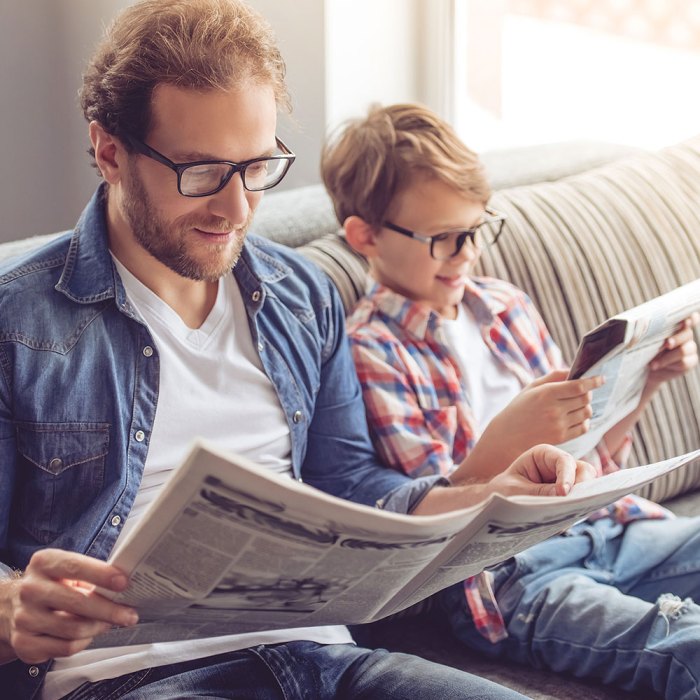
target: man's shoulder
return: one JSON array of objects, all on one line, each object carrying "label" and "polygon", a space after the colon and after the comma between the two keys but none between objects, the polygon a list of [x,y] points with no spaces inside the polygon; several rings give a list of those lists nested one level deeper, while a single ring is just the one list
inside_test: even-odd
[{"label": "man's shoulder", "polygon": [[272,278],[277,277],[287,280],[295,286],[301,284],[309,288],[313,292],[323,290],[325,296],[333,286],[326,274],[313,262],[296,250],[285,245],[257,235],[249,234],[246,240],[248,251],[256,263],[256,272],[266,274]]},{"label": "man's shoulder", "polygon": [[41,284],[41,280],[45,278],[48,284],[60,274],[55,271],[64,267],[69,248],[72,232],[68,231],[63,233],[47,235],[0,245],[0,293],[7,292],[15,289],[19,290],[25,287],[38,288]]}]

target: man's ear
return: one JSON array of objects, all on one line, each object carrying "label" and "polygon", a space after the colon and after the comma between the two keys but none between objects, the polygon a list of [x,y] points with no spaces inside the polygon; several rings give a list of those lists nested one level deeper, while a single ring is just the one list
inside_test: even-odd
[{"label": "man's ear", "polygon": [[357,252],[369,259],[376,255],[376,239],[377,233],[375,227],[369,224],[360,217],[354,215],[346,218],[343,224],[346,239],[350,246]]},{"label": "man's ear", "polygon": [[96,121],[92,121],[89,125],[89,135],[95,154],[95,158],[97,166],[105,181],[113,185],[120,181],[122,172],[125,165],[125,157],[126,153],[123,146],[120,141],[110,134]]}]

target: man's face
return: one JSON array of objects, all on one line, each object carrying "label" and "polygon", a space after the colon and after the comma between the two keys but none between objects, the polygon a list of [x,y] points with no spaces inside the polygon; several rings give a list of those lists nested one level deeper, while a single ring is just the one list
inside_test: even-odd
[{"label": "man's face", "polygon": [[[178,192],[176,173],[163,164],[141,155],[132,154],[128,157],[120,193],[121,214],[132,235],[131,242],[152,255],[158,262],[183,277],[194,280],[215,281],[228,272],[240,256],[246,231],[263,193],[246,191],[237,172],[220,192],[204,197],[185,197]],[[200,92],[161,84],[154,92],[152,103],[153,125],[145,140],[147,144],[176,163],[204,160],[227,160],[238,162],[269,154],[275,149],[276,105],[272,87],[248,82],[233,90]]]}]

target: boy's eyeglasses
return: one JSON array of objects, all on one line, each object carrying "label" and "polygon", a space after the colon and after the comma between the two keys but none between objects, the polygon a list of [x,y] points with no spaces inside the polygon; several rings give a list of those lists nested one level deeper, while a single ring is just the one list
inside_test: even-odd
[{"label": "boy's eyeglasses", "polygon": [[457,256],[467,241],[473,248],[492,245],[497,241],[502,232],[507,216],[487,207],[484,211],[488,217],[472,228],[449,231],[436,234],[432,236],[424,236],[387,221],[382,222],[382,226],[393,231],[414,239],[430,246],[430,254],[433,259],[441,261],[447,260]]},{"label": "boy's eyeglasses", "polygon": [[210,160],[181,163],[175,163],[142,141],[130,135],[124,135],[123,139],[137,152],[166,166],[177,173],[177,183],[179,194],[188,197],[202,197],[212,195],[223,189],[235,173],[240,172],[243,186],[247,191],[260,191],[272,188],[281,182],[296,157],[280,139],[276,138],[277,146],[280,152],[269,156],[256,158],[239,163],[222,160]]}]

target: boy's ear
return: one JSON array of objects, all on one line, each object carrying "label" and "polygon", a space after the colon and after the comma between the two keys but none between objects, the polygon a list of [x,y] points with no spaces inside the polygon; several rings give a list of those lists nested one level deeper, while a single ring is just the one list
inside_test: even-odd
[{"label": "boy's ear", "polygon": [[375,227],[369,224],[360,217],[354,215],[346,218],[343,224],[346,240],[352,248],[366,258],[372,258],[376,253],[376,232]]}]

